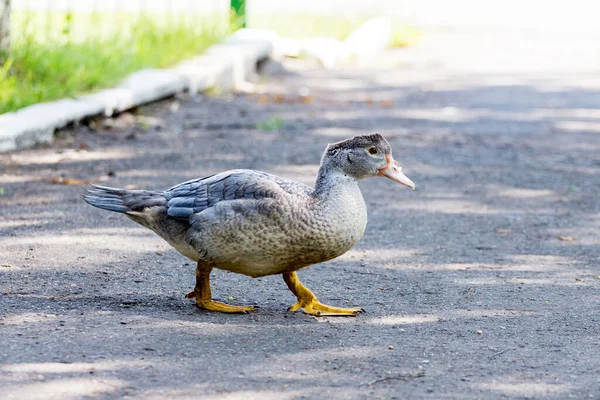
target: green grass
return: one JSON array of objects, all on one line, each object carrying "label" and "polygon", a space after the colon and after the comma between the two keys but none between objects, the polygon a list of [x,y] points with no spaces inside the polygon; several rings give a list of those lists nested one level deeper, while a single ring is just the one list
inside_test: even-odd
[{"label": "green grass", "polygon": [[[270,29],[277,31],[281,36],[299,39],[315,36],[324,36],[333,37],[339,40],[344,40],[354,30],[375,16],[363,15],[356,15],[351,17],[302,14],[285,15],[283,14],[252,14],[249,19],[249,25],[251,28]],[[410,46],[420,39],[422,34],[420,30],[414,27],[401,22],[392,20],[392,34],[391,43],[392,47]]]},{"label": "green grass", "polygon": [[[0,57],[0,82],[0,114],[18,109],[32,104],[67,97],[71,97],[118,84],[127,74],[146,67],[167,67],[181,60],[200,53],[211,44],[229,34],[228,16],[199,20],[195,16],[170,14],[165,15],[114,13],[71,13],[18,11],[11,14],[12,47],[8,57]],[[322,35],[344,39],[355,29],[368,20],[370,16],[359,16],[352,18],[306,15],[285,16],[277,14],[251,16],[249,27],[275,29],[281,36],[299,38]],[[419,37],[421,32],[409,26],[392,22],[392,46],[412,45]]]},{"label": "green grass", "polygon": [[272,117],[264,121],[260,121],[256,123],[256,128],[257,130],[266,131],[275,131],[279,130],[283,127],[284,121],[281,119],[276,117]]},{"label": "green grass", "polygon": [[167,67],[181,60],[198,54],[228,33],[228,25],[194,20],[187,16],[163,16],[89,13],[85,14],[19,12],[11,15],[12,47],[7,59],[0,67],[0,113],[12,111],[36,103],[66,97],[70,97],[118,84],[127,74],[146,67]]}]

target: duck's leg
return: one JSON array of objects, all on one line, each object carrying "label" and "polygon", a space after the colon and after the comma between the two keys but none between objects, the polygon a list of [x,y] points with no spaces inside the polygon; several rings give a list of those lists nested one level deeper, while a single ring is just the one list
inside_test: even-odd
[{"label": "duck's leg", "polygon": [[196,285],[193,292],[185,296],[189,298],[195,297],[196,301],[196,306],[202,309],[228,313],[246,313],[255,309],[253,306],[234,306],[212,300],[210,284],[210,274],[213,268],[211,264],[205,261],[199,261],[196,270]]},{"label": "duck's leg", "polygon": [[297,303],[291,306],[288,311],[294,312],[301,308],[302,308],[304,313],[315,316],[355,316],[359,312],[365,312],[362,308],[355,307],[351,308],[346,308],[330,306],[320,303],[314,294],[300,282],[295,271],[294,272],[283,273],[283,278],[289,288],[296,296],[298,300]]}]

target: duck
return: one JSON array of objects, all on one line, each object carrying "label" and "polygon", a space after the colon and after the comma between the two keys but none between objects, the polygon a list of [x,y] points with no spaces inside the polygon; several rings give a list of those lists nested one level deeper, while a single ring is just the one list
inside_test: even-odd
[{"label": "duck", "polygon": [[367,224],[367,208],[358,184],[363,178],[384,177],[413,189],[415,185],[404,173],[392,155],[392,147],[380,133],[358,136],[327,145],[321,159],[314,187],[268,173],[249,169],[235,169],[183,182],[165,191],[131,190],[94,185],[82,196],[89,205],[105,210],[124,214],[135,222],[155,232],[181,254],[197,263],[195,287],[186,297],[194,300],[199,309],[228,313],[246,313],[256,310],[254,306],[232,305],[212,300],[210,274],[214,268],[246,275],[253,278],[281,274],[285,283],[298,300],[287,310],[294,312],[301,309],[306,314],[314,316],[355,316],[364,310],[359,307],[346,308],[323,304],[298,278],[297,271],[311,265],[331,260],[347,252],[361,239]]}]

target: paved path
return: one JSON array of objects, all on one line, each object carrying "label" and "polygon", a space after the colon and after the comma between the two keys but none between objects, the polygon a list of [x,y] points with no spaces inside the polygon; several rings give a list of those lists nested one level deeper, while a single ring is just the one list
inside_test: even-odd
[{"label": "paved path", "polygon": [[[388,54],[374,63],[379,69],[325,71],[294,61],[260,87],[266,94],[169,100],[139,110],[138,123],[126,117],[66,131],[53,147],[0,155],[0,398],[28,399],[131,398],[213,398],[217,399],[352,398],[464,399],[469,398],[600,398],[600,87],[600,75],[531,68],[527,71],[493,68],[472,71],[416,52]],[[383,179],[366,180],[362,186],[371,217],[364,239],[342,258],[301,271],[299,276],[325,303],[364,307],[368,312],[356,318],[317,318],[285,312],[294,300],[279,276],[256,279],[220,272],[215,273],[213,296],[235,304],[258,304],[262,308],[250,315],[226,315],[198,311],[183,295],[193,287],[194,266],[150,232],[121,216],[91,208],[79,198],[84,187],[47,183],[53,178],[92,179],[108,175],[106,185],[162,189],[184,180],[235,167],[262,169],[311,184],[325,143],[372,131],[384,134],[418,189],[416,193]],[[310,104],[298,96],[310,89]]]}]

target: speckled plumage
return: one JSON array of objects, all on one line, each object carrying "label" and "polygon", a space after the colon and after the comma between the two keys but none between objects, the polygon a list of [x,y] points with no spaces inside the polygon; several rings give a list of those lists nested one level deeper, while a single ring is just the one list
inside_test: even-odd
[{"label": "speckled plumage", "polygon": [[[378,171],[386,165],[386,156],[391,157],[391,148],[382,136],[377,134],[357,137],[330,145],[324,153],[315,188],[263,172],[248,170],[233,170],[179,184],[164,192],[116,189],[96,186],[83,197],[91,205],[112,211],[123,212],[135,221],[153,230],[185,256],[196,261],[206,261],[218,268],[255,277],[289,272],[342,255],[359,241],[367,224],[367,210],[357,183],[362,178],[379,175]],[[369,154],[369,148],[373,153],[373,147],[377,147],[377,155]]]}]

